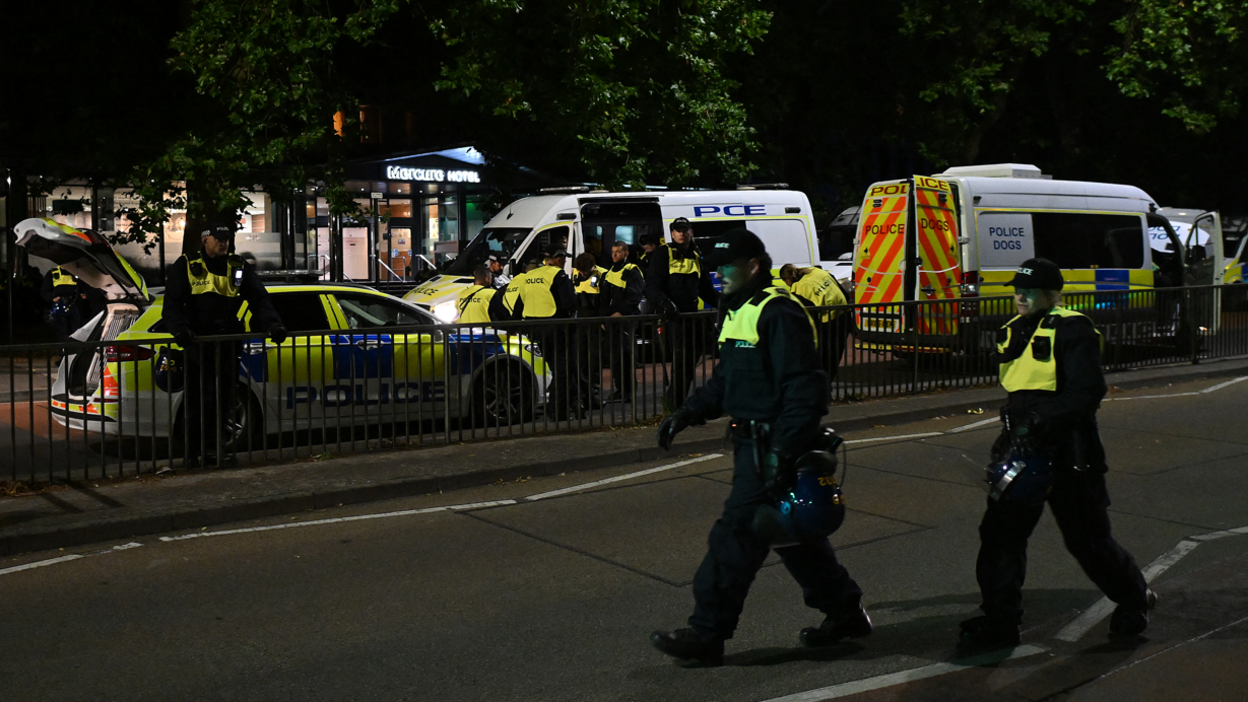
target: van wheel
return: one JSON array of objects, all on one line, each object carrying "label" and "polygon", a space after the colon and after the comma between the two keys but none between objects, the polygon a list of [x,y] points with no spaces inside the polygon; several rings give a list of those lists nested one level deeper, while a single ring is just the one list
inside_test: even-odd
[{"label": "van wheel", "polygon": [[484,368],[473,384],[471,415],[476,426],[505,426],[530,421],[534,413],[534,381],[532,373],[528,368],[517,363],[494,363]]}]

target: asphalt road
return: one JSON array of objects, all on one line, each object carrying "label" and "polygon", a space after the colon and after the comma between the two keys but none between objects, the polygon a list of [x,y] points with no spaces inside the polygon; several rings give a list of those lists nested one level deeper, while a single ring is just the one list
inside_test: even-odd
[{"label": "asphalt road", "polygon": [[849,694],[868,700],[1024,699],[1101,700],[1243,699],[1240,669],[1248,651],[1248,531],[1247,527],[1248,447],[1243,418],[1248,382],[1209,381],[1114,395],[1101,412],[1102,433],[1111,457],[1112,516],[1119,539],[1151,573],[1161,602],[1146,637],[1127,643],[1109,641],[1106,620],[1090,616],[1101,597],[1063,548],[1052,518],[1045,516],[1031,542],[1023,643],[1009,662],[959,661],[954,650],[956,622],[974,614],[979,598],[972,573],[984,493],[976,481],[995,429],[985,416],[955,416],[850,435],[846,525],[832,537],[842,559],[862,586],[878,631],[861,645],[810,652],[797,646],[797,631],[822,617],[802,606],[799,590],[773,556],[757,578],[724,668],[691,670],[675,666],[646,642],[651,629],[680,627],[691,609],[690,580],[728,487],[729,463],[721,456],[678,457],[647,465],[537,479],[335,510],[64,552],[28,554],[0,561],[0,678],[5,700],[691,700],[821,700]]}]

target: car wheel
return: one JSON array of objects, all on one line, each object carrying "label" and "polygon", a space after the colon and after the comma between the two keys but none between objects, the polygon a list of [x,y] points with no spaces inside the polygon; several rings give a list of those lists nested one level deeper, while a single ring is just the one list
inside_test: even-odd
[{"label": "car wheel", "polygon": [[505,426],[531,420],[534,413],[534,379],[531,369],[518,363],[493,363],[484,368],[473,384],[472,416],[480,426]]},{"label": "car wheel", "polygon": [[252,449],[263,448],[264,428],[263,413],[255,397],[247,385],[240,383],[235,390],[234,406],[229,409],[224,424],[223,445],[226,451],[236,453]]}]

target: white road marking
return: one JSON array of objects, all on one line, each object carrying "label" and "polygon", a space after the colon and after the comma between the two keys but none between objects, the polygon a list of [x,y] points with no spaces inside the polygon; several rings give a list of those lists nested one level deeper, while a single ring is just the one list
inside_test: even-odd
[{"label": "white road marking", "polygon": [[1206,394],[1211,393],[1237,383],[1248,380],[1248,376],[1242,376],[1232,380],[1224,382],[1201,391],[1202,394]]},{"label": "white road marking", "polygon": [[603,485],[661,472],[692,464],[703,462],[723,457],[721,453],[712,453],[706,455],[654,468],[556,490],[529,496],[523,499],[530,501],[535,501],[547,498],[581,491]]},{"label": "white road marking", "polygon": [[[1192,536],[1182,540],[1169,551],[1156,559],[1142,570],[1145,581],[1149,583],[1174,565],[1203,542],[1231,536],[1248,534],[1248,526],[1233,529]],[[1116,605],[1104,596],[1099,601],[1065,626],[1054,635],[1054,639],[1072,643],[1076,642],[1105,617],[1111,614]]]},{"label": "white road marking", "polygon": [[1191,391],[1178,393],[1123,397],[1105,398],[1105,401],[1121,401],[1151,399],[1160,399],[1178,397],[1195,396],[1212,393],[1243,381],[1248,380],[1248,376],[1243,376],[1217,384],[1208,388],[1198,391]]},{"label": "white road marking", "polygon": [[32,569],[80,559],[139,547],[143,544],[132,542],[127,544],[114,547],[100,551],[84,554],[73,554],[11,567],[0,570],[0,575],[4,575]]},{"label": "white road marking", "polygon": [[256,527],[211,531],[204,531],[176,536],[161,536],[160,540],[166,542],[187,540],[205,537],[242,534],[291,528],[343,523],[365,520],[424,514],[448,511],[460,511],[506,505],[518,504],[516,500],[494,501],[405,510],[299,522],[294,522]]},{"label": "white road marking", "polygon": [[947,431],[946,433],[952,434],[970,430],[980,427],[1000,422],[999,417],[991,417],[993,418],[986,419],[970,424],[958,427]]},{"label": "white road marking", "polygon": [[847,445],[852,444],[893,440],[898,440],[930,437],[943,435],[947,432],[925,432],[921,433],[881,437],[877,437],[843,441]]},{"label": "white road marking", "polygon": [[959,661],[936,663],[904,671],[864,679],[768,700],[765,702],[815,702],[854,695],[860,693],[912,682],[1002,661],[1021,658],[1045,652],[1045,648],[1032,645],[1023,645],[1015,648],[1007,654],[1006,650],[981,655]]}]

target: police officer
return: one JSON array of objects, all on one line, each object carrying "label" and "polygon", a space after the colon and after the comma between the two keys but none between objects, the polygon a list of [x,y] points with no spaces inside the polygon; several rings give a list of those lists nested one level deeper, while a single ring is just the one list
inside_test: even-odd
[{"label": "police officer", "polygon": [[[722,664],[724,641],[733,635],[751,582],[770,551],[770,542],[756,535],[751,526],[759,506],[772,503],[774,493],[792,479],[791,469],[798,456],[806,452],[818,435],[820,418],[827,412],[828,384],[816,358],[814,325],[804,307],[782,288],[772,287],[771,260],[759,238],[743,228],[727,232],[712,251],[724,292],[719,341],[720,359],[707,383],[695,390],[683,406],[664,420],[659,430],[659,445],[668,449],[677,431],[726,414],[733,418],[734,468],[732,487],[721,516],[710,531],[707,553],[693,580],[695,607],[687,628],[651,634],[651,643],[661,651],[683,661],[712,665]],[[820,626],[803,628],[799,637],[805,646],[822,646],[872,633],[872,625],[861,605],[862,590],[839,562],[827,537],[774,549],[802,589],[805,603],[827,615]]]},{"label": "police officer", "polygon": [[[812,307],[827,307],[848,305],[848,297],[834,276],[819,268],[812,267],[804,268],[786,263],[780,270],[780,278],[805,305]],[[819,352],[830,379],[835,377],[839,366],[846,339],[851,330],[852,318],[845,310],[827,310],[819,314]]]},{"label": "police officer", "polygon": [[[612,317],[628,317],[637,315],[644,292],[644,276],[639,266],[629,261],[629,245],[617,239],[612,246],[612,263],[604,276],[603,293],[605,297],[604,313]],[[635,324],[621,320],[609,323],[610,366],[615,390],[608,402],[633,402],[636,381],[633,352],[635,345]]]},{"label": "police officer", "polygon": [[680,317],[682,313],[697,312],[700,297],[708,307],[714,307],[717,295],[701,253],[693,242],[692,227],[686,218],[678,217],[670,225],[671,243],[660,246],[648,257],[650,261],[645,274],[646,288],[645,292],[651,312],[659,314],[665,322],[663,337],[672,361],[672,374],[665,392],[665,403],[672,408],[678,408],[683,402],[694,379],[694,370],[703,350],[703,328]]},{"label": "police officer", "polygon": [[485,265],[478,265],[474,271],[474,284],[460,292],[457,298],[456,307],[458,311],[458,316],[457,320],[459,324],[488,324],[491,320],[489,310],[492,302],[497,293],[492,284],[491,268]]},{"label": "police officer", "polygon": [[81,326],[80,299],[86,296],[80,292],[80,281],[63,267],[58,266],[48,271],[43,280],[41,288],[41,294],[45,301],[51,304],[50,317],[58,343],[68,340],[70,334]]},{"label": "police officer", "polygon": [[[577,309],[577,297],[572,281],[564,269],[568,252],[559,244],[552,244],[544,250],[544,265],[518,277],[522,280],[514,305],[513,318],[527,320],[572,319]],[[588,383],[577,383],[573,361],[576,351],[575,330],[562,325],[543,325],[533,330],[545,361],[551,368],[553,377],[548,390],[553,401],[550,415],[557,420],[567,419],[572,413],[579,413],[579,406],[574,407],[570,399],[586,392],[581,388],[568,385],[584,386]]]},{"label": "police officer", "polygon": [[511,277],[505,274],[503,264],[499,256],[495,254],[488,255],[487,263],[493,280],[493,286],[497,289],[501,289],[507,286],[511,282]]},{"label": "police officer", "polygon": [[591,317],[602,316],[605,298],[602,294],[603,279],[607,270],[597,265],[594,253],[584,252],[576,257],[573,266],[574,270],[573,281],[578,301],[578,317]]},{"label": "police officer", "polygon": [[238,342],[199,343],[199,335],[236,334],[246,331],[238,314],[243,302],[247,302],[253,331],[265,330],[275,344],[285,341],[287,333],[263,286],[251,265],[229,251],[234,232],[234,223],[216,222],[206,225],[201,234],[202,253],[197,256],[182,255],[169,271],[162,312],[162,317],[175,342],[185,350],[185,417],[188,465],[198,465],[200,455],[209,466],[233,460],[229,452],[218,453],[218,443],[226,440],[223,429],[230,410],[234,405],[234,393],[239,375],[240,346]]},{"label": "police officer", "polygon": [[[1059,266],[1043,258],[1026,260],[1008,284],[1013,286],[1017,315],[998,331],[999,380],[1008,393],[1008,403],[1001,413],[1006,426],[993,448],[994,461],[1011,456],[1042,456],[1052,460],[1052,485],[1047,500],[1067,547],[1094,583],[1117,605],[1109,623],[1112,634],[1136,636],[1148,626],[1148,611],[1157,602],[1132,557],[1113,539],[1107,509],[1110,503],[1105,484],[1105,455],[1094,416],[1107,389],[1101,369],[1099,332],[1088,317],[1060,305],[1063,279]],[[1027,541],[1043,511],[1044,500],[1028,503],[1011,500],[1008,489],[1000,498],[990,497],[979,529],[981,544],[975,571],[981,591],[983,615],[961,623],[961,644],[968,648],[1013,646],[1019,644]]]},{"label": "police officer", "polygon": [[[492,299],[489,306],[490,319],[494,322],[502,322],[520,318],[515,313],[515,304],[519,297],[520,290],[523,286],[525,279],[524,275],[513,277],[505,288],[501,289]],[[527,274],[542,266],[537,261],[529,261],[524,268],[524,273]]]}]

